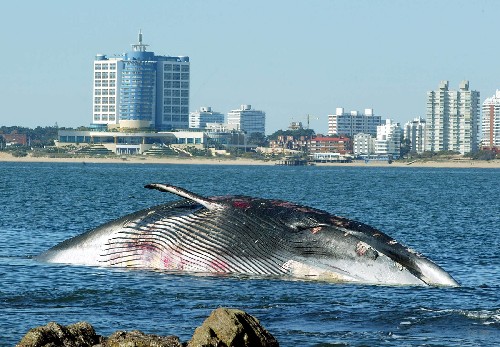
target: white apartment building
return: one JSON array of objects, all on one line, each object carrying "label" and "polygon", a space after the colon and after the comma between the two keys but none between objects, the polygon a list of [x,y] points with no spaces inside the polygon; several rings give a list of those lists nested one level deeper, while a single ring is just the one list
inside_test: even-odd
[{"label": "white apartment building", "polygon": [[479,92],[469,90],[469,81],[461,81],[458,91],[448,90],[449,85],[448,81],[441,81],[438,90],[427,92],[426,132],[425,151],[455,151],[463,154],[477,151],[479,147],[479,133],[480,119]]},{"label": "white apartment building", "polygon": [[119,120],[118,112],[119,108],[119,91],[118,87],[121,81],[121,73],[123,64],[121,62],[122,58],[106,58],[103,54],[99,54],[95,57],[93,72],[94,70],[93,99],[93,124],[118,124]]},{"label": "white apartment building", "polygon": [[375,152],[375,138],[370,135],[370,134],[359,133],[355,135],[354,134],[353,143],[353,153],[356,155],[367,155],[374,154]]},{"label": "white apartment building", "polygon": [[482,147],[491,149],[495,147],[496,149],[500,148],[500,90],[496,90],[495,95],[485,100],[482,105],[482,136],[481,145]]},{"label": "white apartment building", "polygon": [[361,133],[369,134],[373,136],[376,136],[378,126],[382,124],[381,116],[374,115],[373,109],[365,109],[363,114],[357,111],[345,112],[343,108],[336,108],[336,112],[332,115],[328,115],[328,135],[342,135],[352,137],[356,134]]},{"label": "white apartment building", "polygon": [[377,127],[377,137],[375,141],[375,154],[380,155],[391,155],[395,159],[399,158],[400,154],[401,134],[401,128],[399,123],[394,122],[390,119],[386,119],[386,123]]},{"label": "white apartment building", "polygon": [[411,121],[406,123],[404,127],[404,138],[410,140],[410,152],[415,153],[423,153],[425,150],[425,134],[426,120],[420,117],[416,117]]},{"label": "white apartment building", "polygon": [[241,105],[240,109],[232,110],[227,114],[227,124],[229,129],[245,131],[247,135],[254,133],[260,133],[265,134],[265,120],[266,114],[262,111],[252,109],[250,105]]},{"label": "white apartment building", "polygon": [[218,112],[212,111],[212,107],[202,107],[198,110],[190,113],[189,120],[189,128],[199,128],[203,129],[207,128],[207,124],[224,124],[224,114]]}]

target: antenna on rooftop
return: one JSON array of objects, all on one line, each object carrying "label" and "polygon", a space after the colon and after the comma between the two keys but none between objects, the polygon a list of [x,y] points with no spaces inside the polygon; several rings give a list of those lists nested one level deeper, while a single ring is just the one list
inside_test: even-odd
[{"label": "antenna on rooftop", "polygon": [[142,29],[139,30],[138,39],[138,43],[136,44],[132,44],[132,47],[134,51],[146,52],[146,47],[150,45],[144,44],[142,42]]}]

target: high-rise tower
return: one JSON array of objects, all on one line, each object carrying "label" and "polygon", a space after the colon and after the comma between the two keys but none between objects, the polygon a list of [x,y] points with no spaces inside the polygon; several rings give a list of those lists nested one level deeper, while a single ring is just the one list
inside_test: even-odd
[{"label": "high-rise tower", "polygon": [[461,81],[459,91],[448,90],[448,81],[441,81],[438,91],[428,91],[427,96],[426,129],[426,151],[454,151],[463,154],[477,151],[479,144],[479,130],[480,122],[479,99],[479,92],[469,90],[469,81]]},{"label": "high-rise tower", "polygon": [[152,52],[147,51],[148,45],[143,43],[142,32],[139,32],[137,43],[132,45],[132,51],[109,59],[104,55],[98,54],[94,62],[93,117],[93,124],[124,128],[153,128],[157,130],[186,129],[189,124],[189,109],[190,67],[189,58],[184,56],[157,56]]},{"label": "high-rise tower", "polygon": [[500,149],[500,90],[496,90],[495,95],[486,99],[483,103],[482,108],[482,146],[489,149],[494,149],[492,148]]}]

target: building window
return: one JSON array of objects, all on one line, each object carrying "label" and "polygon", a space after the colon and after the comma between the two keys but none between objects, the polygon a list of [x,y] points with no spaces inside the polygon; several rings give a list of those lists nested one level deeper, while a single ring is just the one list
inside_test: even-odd
[{"label": "building window", "polygon": [[189,72],[189,65],[182,65],[181,67],[181,71],[184,72]]},{"label": "building window", "polygon": [[167,71],[172,71],[172,64],[165,64],[164,66],[164,70]]},{"label": "building window", "polygon": [[190,79],[189,78],[189,73],[182,73],[181,75],[181,79],[186,80]]},{"label": "building window", "polygon": [[95,89],[95,95],[101,95],[101,89]]},{"label": "building window", "polygon": [[95,64],[95,68],[93,69],[97,70],[101,70],[101,64]]},{"label": "building window", "polygon": [[174,65],[173,67],[173,71],[180,71],[180,65]]}]

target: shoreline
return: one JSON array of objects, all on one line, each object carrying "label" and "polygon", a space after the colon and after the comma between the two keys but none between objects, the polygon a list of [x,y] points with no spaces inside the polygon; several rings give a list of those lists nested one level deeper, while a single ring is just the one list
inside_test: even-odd
[{"label": "shoreline", "polygon": [[[62,158],[40,157],[33,157],[29,155],[25,157],[15,157],[8,153],[4,153],[0,152],[0,162],[41,163],[86,163],[99,164],[103,163],[140,164],[172,164],[195,165],[242,165],[265,166],[275,166],[278,161],[269,161],[241,158],[232,159],[224,158],[214,158],[192,157],[183,158],[173,157],[125,156],[127,157],[105,158],[90,157],[78,158]],[[412,162],[399,162],[395,161],[390,164],[386,162],[371,161],[367,163],[363,161],[357,161],[349,163],[315,163],[315,166],[364,167],[416,167],[439,168],[500,168],[500,159],[487,161],[483,160],[471,160],[465,159],[459,160],[444,159],[440,160],[416,160]]]}]

